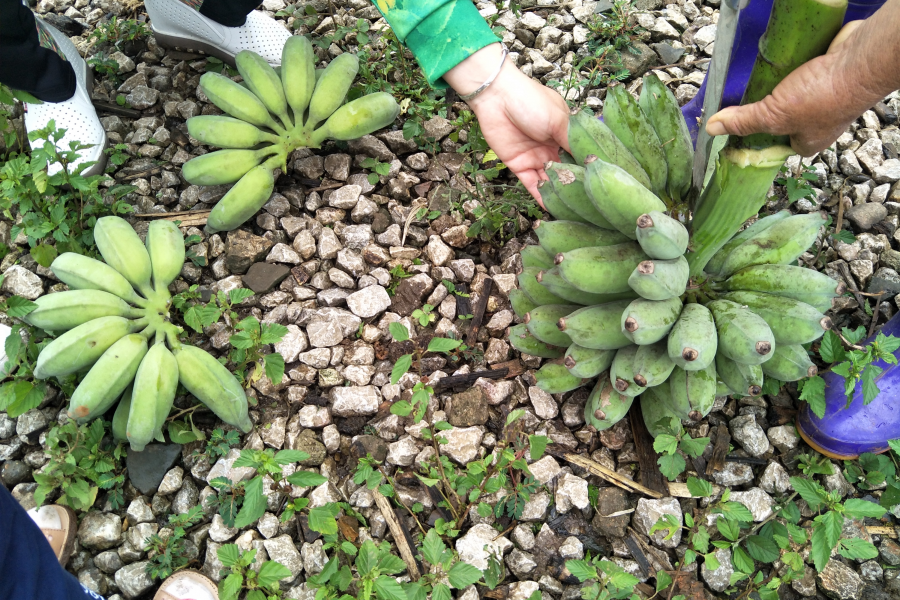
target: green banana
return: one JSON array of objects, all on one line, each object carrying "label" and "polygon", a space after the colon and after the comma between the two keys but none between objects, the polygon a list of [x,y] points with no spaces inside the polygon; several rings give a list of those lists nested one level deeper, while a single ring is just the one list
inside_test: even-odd
[{"label": "green banana", "polygon": [[[659,137],[638,103],[622,84],[613,84],[608,87],[603,109],[604,121],[636,159],[650,178],[652,191],[659,196],[665,196],[668,169],[666,155]],[[692,161],[693,153],[689,153]]]},{"label": "green banana", "polygon": [[556,192],[552,184],[547,180],[543,180],[538,183],[538,190],[541,197],[541,203],[545,210],[557,220],[578,222],[590,225],[589,221],[565,205]]},{"label": "green banana", "polygon": [[720,379],[717,381],[716,396],[729,396],[737,394]]},{"label": "green banana", "polygon": [[71,396],[68,412],[68,416],[81,422],[95,418],[105,413],[122,394],[134,378],[140,363],[148,350],[146,338],[140,334],[134,333],[122,337],[108,348],[93,365]]},{"label": "green banana", "polygon": [[128,386],[123,394],[114,413],[112,421],[112,431],[114,440],[118,442],[127,442],[127,423],[131,404],[132,386]]},{"label": "green banana", "polygon": [[46,379],[50,377],[61,377],[81,370],[95,363],[107,349],[120,339],[133,331],[133,323],[125,318],[113,316],[91,320],[70,330],[49,343],[39,354],[34,374],[37,379]]},{"label": "green banana", "polygon": [[601,160],[618,166],[627,172],[647,189],[651,189],[651,184],[649,176],[635,157],[604,122],[584,111],[580,111],[570,116],[568,127],[568,139],[573,156],[577,163],[583,165],[588,156],[596,156]]},{"label": "green banana", "polygon": [[174,356],[163,343],[157,343],[147,352],[136,371],[131,399],[131,404],[127,421],[127,438],[133,450],[140,451],[155,437],[162,438],[161,429],[173,404],[179,379],[178,364]]},{"label": "green banana", "polygon": [[316,84],[309,105],[309,114],[305,125],[306,129],[313,129],[315,125],[326,119],[341,106],[358,72],[359,66],[358,58],[353,53],[342,53],[330,62]]},{"label": "green banana", "polygon": [[152,291],[151,279],[152,275],[152,269],[149,255],[144,245],[130,224],[122,218],[114,216],[106,216],[97,220],[93,232],[95,243],[105,262],[121,274],[136,289],[146,296]]},{"label": "green banana", "polygon": [[648,258],[637,243],[629,242],[609,246],[580,248],[558,254],[555,259],[561,277],[576,289],[596,294],[611,294],[629,291],[628,278],[637,265]]},{"label": "green banana", "polygon": [[269,63],[257,53],[246,50],[240,50],[235,56],[235,64],[238,71],[251,91],[255,94],[270,112],[278,116],[284,125],[289,128],[293,125],[287,113],[287,104],[282,83],[278,75]]},{"label": "green banana", "polygon": [[542,272],[535,267],[526,267],[517,277],[517,282],[519,287],[535,305],[562,304],[567,304],[566,300],[553,294],[545,287],[538,282],[536,276]]},{"label": "green banana", "polygon": [[669,376],[676,365],[669,356],[666,342],[663,340],[654,344],[639,346],[633,361],[633,380],[641,387],[652,387],[662,384]]},{"label": "green banana", "polygon": [[509,339],[510,345],[521,353],[544,358],[560,358],[564,353],[564,349],[545,344],[533,336],[528,330],[525,324],[519,324],[509,328]]},{"label": "green banana", "polygon": [[790,210],[785,209],[766,217],[760,218],[745,229],[734,235],[712,258],[703,270],[707,273],[716,275],[720,273],[723,265],[730,253],[745,241],[767,229],[776,223],[785,219],[791,216]]},{"label": "green banana", "polygon": [[622,314],[621,321],[622,333],[634,343],[640,345],[652,344],[664,338],[672,328],[678,319],[682,310],[682,301],[676,297],[661,301],[653,301],[640,298],[632,301]]},{"label": "green banana", "polygon": [[675,96],[659,79],[654,73],[649,73],[644,76],[639,105],[654,129],[662,146],[665,155],[667,167],[667,190],[669,197],[677,201],[685,200],[692,184],[692,171],[694,150],[687,124]]},{"label": "green banana", "polygon": [[649,260],[639,263],[628,279],[629,286],[636,292],[645,299],[658,301],[680,296],[685,292],[689,277],[689,265],[683,255],[676,259],[670,260]]},{"label": "green banana", "polygon": [[129,318],[137,318],[143,315],[144,311],[132,307],[119,297],[101,290],[87,289],[60,292],[42,296],[35,300],[37,308],[23,318],[27,323],[49,331],[66,331],[97,318],[108,316],[115,316]]},{"label": "green banana", "polygon": [[714,405],[716,397],[717,382],[715,362],[709,364],[706,368],[701,370],[687,371],[678,367],[674,369],[669,379],[669,392],[672,398],[672,407],[690,406],[688,418],[697,422],[710,413]]},{"label": "green banana", "polygon": [[671,260],[682,256],[686,251],[689,241],[689,234],[685,226],[679,221],[670,217],[660,211],[653,211],[640,215],[637,220],[636,237],[644,252],[653,259]]},{"label": "green banana", "polygon": [[763,363],[771,358],[775,345],[774,335],[765,320],[745,307],[727,300],[716,300],[706,305],[714,317],[718,336],[718,351],[734,361],[750,365]]},{"label": "green banana", "polygon": [[252,169],[237,182],[214,207],[207,218],[207,231],[214,233],[220,231],[231,231],[237,228],[255,214],[270,198],[274,189],[275,180],[273,174],[269,161]]},{"label": "green banana", "polygon": [[745,290],[757,291],[798,300],[811,305],[823,312],[831,308],[832,298],[842,295],[846,292],[846,285],[812,269],[796,266],[767,264],[749,267],[737,272],[722,283],[723,289],[731,291]]},{"label": "green banana", "polygon": [[733,393],[743,396],[759,396],[762,392],[762,386],[764,379],[764,373],[761,365],[747,365],[731,360],[720,353],[716,357],[716,370],[718,376]]},{"label": "green banana", "polygon": [[508,296],[514,313],[521,318],[524,318],[524,315],[538,306],[521,289],[514,288],[510,290]]},{"label": "green banana", "polygon": [[669,334],[667,341],[667,347],[670,358],[681,368],[687,370],[698,370],[706,368],[713,361],[717,354],[718,342],[718,337],[713,316],[709,309],[700,304],[690,303],[683,307],[681,314]]},{"label": "green banana", "polygon": [[573,342],[582,347],[599,350],[614,350],[627,346],[633,343],[621,332],[620,321],[621,316],[631,301],[623,300],[579,309],[560,319],[557,323],[558,328],[569,336]]},{"label": "green banana", "polygon": [[303,35],[295,35],[289,37],[282,49],[281,78],[285,96],[288,103],[292,108],[295,123],[302,123],[307,108],[315,87],[316,78],[315,69],[315,54],[310,40]]},{"label": "green banana", "polygon": [[229,78],[214,72],[208,72],[200,77],[200,88],[211,102],[228,114],[240,120],[262,127],[267,127],[278,133],[285,132],[274,120],[266,107],[254,93]]},{"label": "green banana", "polygon": [[570,303],[579,304],[587,306],[597,305],[624,299],[634,299],[637,295],[631,291],[614,294],[592,294],[573,287],[560,276],[558,266],[548,270],[541,271],[537,276],[537,281],[555,295]]},{"label": "green banana", "polygon": [[664,434],[669,434],[672,428],[677,436],[683,432],[682,417],[672,409],[673,401],[669,392],[668,386],[663,385],[649,388],[641,395],[640,405],[644,422],[650,434],[654,437]]},{"label": "green banana", "polygon": [[601,375],[586,401],[584,417],[587,424],[592,426],[598,431],[602,431],[612,427],[626,416],[634,400],[634,396],[626,396],[619,393],[609,381],[609,377]]},{"label": "green banana", "polygon": [[178,365],[179,381],[185,389],[201,401],[223,421],[240,429],[246,434],[254,427],[248,415],[248,404],[245,392],[232,373],[208,353],[194,346],[183,345],[173,350]]},{"label": "green banana", "polygon": [[607,219],[596,209],[588,196],[584,186],[585,174],[585,167],[576,165],[564,165],[560,163],[547,162],[544,167],[550,182],[550,185],[560,200],[570,209],[594,225],[603,229],[614,229]]},{"label": "green banana", "polygon": [[185,259],[184,237],[179,228],[173,221],[158,219],[150,223],[145,243],[151,262],[154,288],[159,292],[166,289],[181,273]]},{"label": "green banana", "polygon": [[555,305],[542,305],[527,313],[524,320],[529,331],[539,340],[555,346],[568,347],[572,342],[568,335],[557,327],[558,321],[580,308],[578,305],[563,304]]},{"label": "green banana", "polygon": [[561,148],[558,154],[559,158],[559,162],[562,164],[576,165],[578,164],[574,157],[569,153],[562,149]]},{"label": "green banana", "polygon": [[630,345],[617,350],[609,371],[609,376],[610,382],[619,393],[625,396],[637,396],[647,388],[638,384],[634,379],[634,360],[639,346]]},{"label": "green banana", "polygon": [[586,380],[571,373],[564,365],[557,363],[547,363],[534,373],[537,387],[551,394],[564,393],[582,387],[586,382]]},{"label": "green banana", "polygon": [[187,182],[194,185],[222,185],[237,182],[247,173],[258,165],[268,156],[278,151],[274,145],[257,150],[233,149],[219,150],[194,158],[185,163],[182,168],[182,174]]},{"label": "green banana", "polygon": [[533,267],[540,269],[550,269],[554,267],[554,257],[550,255],[542,248],[538,245],[527,245],[520,252],[522,263],[524,268]]},{"label": "green banana", "polygon": [[760,292],[740,291],[726,294],[720,297],[745,306],[765,320],[772,331],[777,345],[804,344],[820,338],[826,330],[831,329],[833,325],[832,320],[809,304],[793,299]]},{"label": "green banana", "polygon": [[616,350],[600,350],[583,347],[573,343],[566,351],[563,365],[575,376],[585,378],[592,378],[598,376],[609,368],[616,353]]},{"label": "green banana", "polygon": [[770,377],[781,381],[790,382],[817,375],[817,368],[811,361],[806,350],[800,345],[779,345],[772,354],[771,358],[761,365],[762,370],[766,377]]},{"label": "green banana", "polygon": [[313,147],[319,147],[326,139],[343,140],[353,140],[374,132],[392,123],[400,113],[400,107],[392,95],[385,92],[376,92],[359,98],[341,106],[312,134]]},{"label": "green banana", "polygon": [[644,187],[628,173],[620,167],[589,156],[586,160],[586,190],[595,207],[613,226],[617,230],[631,239],[637,239],[636,228],[638,218],[644,214],[653,211],[662,212],[666,210],[665,204],[652,192]]},{"label": "green banana", "polygon": [[819,230],[824,224],[827,217],[823,212],[801,215],[796,215],[780,221],[744,242],[729,254],[722,266],[720,274],[726,276],[746,267],[762,264],[788,264],[797,260],[817,239]]},{"label": "green banana", "polygon": [[50,266],[51,270],[58,279],[73,289],[106,291],[130,303],[143,306],[145,302],[135,291],[129,282],[115,269],[101,261],[71,252],[67,252],[58,256]]},{"label": "green banana", "polygon": [[554,256],[560,253],[586,247],[599,247],[625,243],[629,241],[628,237],[613,230],[599,228],[593,225],[563,220],[547,221],[537,220],[533,226],[538,238],[540,245],[549,255]]},{"label": "green banana", "polygon": [[223,148],[252,148],[264,142],[273,143],[279,143],[279,138],[258,128],[254,125],[231,117],[216,115],[202,115],[189,118],[186,122],[190,136],[206,144]]}]

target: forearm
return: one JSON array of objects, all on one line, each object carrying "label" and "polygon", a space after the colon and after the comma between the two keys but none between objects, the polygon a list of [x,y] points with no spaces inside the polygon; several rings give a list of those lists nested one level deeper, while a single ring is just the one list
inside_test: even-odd
[{"label": "forearm", "polygon": [[836,83],[843,83],[844,87],[842,91],[858,110],[858,114],[870,108],[890,93],[900,87],[900,0],[889,0],[872,16],[860,24],[841,45],[836,61],[837,72]]}]

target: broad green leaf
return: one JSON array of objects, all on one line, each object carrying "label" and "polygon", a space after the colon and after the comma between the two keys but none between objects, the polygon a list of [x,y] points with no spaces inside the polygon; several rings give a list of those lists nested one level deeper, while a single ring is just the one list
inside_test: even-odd
[{"label": "broad green leaf", "polygon": [[390,411],[393,414],[400,416],[405,416],[409,415],[412,411],[412,406],[406,401],[402,400],[398,400],[391,404]]},{"label": "broad green leaf", "polygon": [[219,596],[220,600],[237,600],[239,594],[243,586],[243,576],[237,573],[231,573],[219,583]]},{"label": "broad green leaf", "polygon": [[427,350],[430,352],[449,352],[456,349],[461,345],[462,341],[445,338],[434,337],[430,341]]},{"label": "broad green leaf", "polygon": [[658,460],[659,467],[662,474],[672,481],[679,475],[684,472],[686,465],[684,458],[680,454],[674,453],[676,454],[668,454],[661,456]]},{"label": "broad green leaf", "polygon": [[856,538],[851,539],[844,539],[840,541],[839,553],[847,559],[856,560],[867,560],[875,558],[879,555],[877,548],[869,542]]},{"label": "broad green leaf", "polygon": [[38,264],[48,269],[58,255],[57,249],[53,246],[46,244],[38,244],[30,249],[30,254]]},{"label": "broad green leaf", "polygon": [[877,519],[881,518],[886,512],[884,507],[878,504],[868,501],[860,499],[848,499],[843,504],[844,510],[844,514],[852,518],[856,518],[869,517]]},{"label": "broad green leaf", "polygon": [[838,335],[829,330],[825,332],[821,340],[820,345],[819,353],[823,361],[830,363],[842,362],[846,357],[841,341]]},{"label": "broad green leaf", "polygon": [[740,528],[738,522],[724,518],[719,518],[717,522],[717,528],[721,534],[731,541],[736,541],[740,534]]},{"label": "broad green leaf", "polygon": [[900,487],[894,484],[892,484],[887,486],[879,500],[880,504],[884,507],[888,509],[900,504]]},{"label": "broad green leaf", "polygon": [[658,435],[654,441],[653,447],[656,452],[662,454],[672,454],[676,452],[678,447],[678,441],[676,437],[666,434]]},{"label": "broad green leaf", "polygon": [[830,511],[815,518],[815,522],[819,523],[824,532],[824,539],[829,546],[829,550],[835,547],[839,540],[842,532],[843,524],[843,517],[836,511]]},{"label": "broad green leaf", "polygon": [[412,354],[405,354],[398,358],[392,369],[391,376],[391,384],[396,385],[401,377],[408,372],[412,364]]},{"label": "broad green leaf", "polygon": [[529,435],[529,447],[531,458],[534,461],[539,460],[543,454],[549,441],[548,437],[541,435]]},{"label": "broad green leaf", "polygon": [[814,511],[823,503],[825,492],[821,486],[814,482],[803,477],[796,477],[790,477],[791,485],[807,503],[810,509]]},{"label": "broad green leaf", "polygon": [[283,356],[279,353],[276,352],[263,356],[265,373],[273,385],[279,385],[281,382],[284,375],[285,365]]},{"label": "broad green leaf", "polygon": [[692,458],[696,458],[702,455],[706,448],[709,444],[710,440],[708,437],[704,437],[693,439],[685,437],[679,443],[679,448],[687,455]]},{"label": "broad green leaf", "polygon": [[310,455],[304,451],[287,449],[288,450],[282,450],[276,453],[274,457],[275,462],[280,465],[287,465],[299,462],[304,461],[310,458]]},{"label": "broad green leaf", "polygon": [[400,342],[410,339],[409,332],[405,325],[396,321],[389,324],[389,331],[394,340]]},{"label": "broad green leaf", "polygon": [[288,332],[288,328],[278,323],[267,323],[262,325],[261,329],[260,342],[263,344],[275,344],[281,341]]},{"label": "broad green leaf", "polygon": [[432,593],[431,600],[451,600],[452,596],[450,588],[446,584],[438,583],[433,587]]},{"label": "broad green leaf", "polygon": [[264,586],[268,586],[276,583],[282,579],[292,576],[291,571],[283,565],[275,561],[265,561],[260,568],[258,578],[260,585]]},{"label": "broad green leaf", "polygon": [[240,551],[237,545],[233,544],[224,544],[217,549],[217,556],[219,560],[225,567],[229,567],[235,564],[240,557]]},{"label": "broad green leaf", "polygon": [[581,582],[598,578],[598,571],[591,561],[585,560],[567,560],[565,563],[566,568]]},{"label": "broad green leaf", "polygon": [[433,565],[441,563],[443,553],[446,547],[441,538],[434,529],[430,529],[424,539],[422,547],[422,556],[424,560]]},{"label": "broad green leaf", "polygon": [[481,570],[465,562],[459,561],[452,566],[448,573],[448,578],[451,588],[461,589],[481,579],[482,575]]},{"label": "broad green leaf", "polygon": [[402,572],[406,567],[402,559],[395,555],[388,553],[383,553],[380,557],[377,563],[377,568],[379,572],[386,574],[396,574]]},{"label": "broad green leaf", "polygon": [[659,592],[669,587],[673,582],[672,578],[669,574],[661,570],[657,571],[656,578],[656,591]]},{"label": "broad green leaf", "polygon": [[818,524],[814,527],[811,539],[810,556],[812,557],[816,571],[821,573],[825,568],[830,558],[831,551],[834,546],[829,544],[827,540],[824,525]]},{"label": "broad green leaf", "polygon": [[374,582],[374,586],[376,597],[380,600],[407,600],[406,594],[401,585],[392,577],[381,575]]},{"label": "broad green leaf", "polygon": [[800,400],[806,401],[815,415],[820,418],[824,417],[826,408],[825,397],[825,381],[819,376],[814,376],[805,381],[803,385],[803,389],[800,395]]},{"label": "broad green leaf", "polygon": [[526,412],[522,409],[515,409],[510,412],[507,417],[505,424],[505,426],[508,426],[515,421],[522,417]]},{"label": "broad green leaf", "polygon": [[337,533],[336,511],[332,511],[332,507],[327,506],[317,507],[310,510],[308,520],[309,528],[324,535],[331,535]]},{"label": "broad green leaf", "polygon": [[265,513],[267,498],[262,494],[263,482],[261,476],[256,476],[247,483],[244,487],[245,494],[242,506],[235,519],[235,527],[239,528],[243,528],[254,523]]},{"label": "broad green leaf", "polygon": [[254,295],[254,293],[252,290],[245,288],[235,288],[237,289],[230,290],[227,294],[228,299],[229,303],[233,305],[238,304],[244,300]]},{"label": "broad green leaf", "polygon": [[736,570],[748,574],[752,574],[754,571],[754,564],[753,560],[742,547],[736,545],[733,549],[732,556],[732,562]]},{"label": "broad green leaf", "polygon": [[286,480],[293,485],[304,487],[311,487],[320,485],[326,482],[327,478],[315,472],[303,471],[298,471],[287,477]]},{"label": "broad green leaf", "polygon": [[725,515],[729,518],[744,522],[751,522],[753,518],[752,514],[746,506],[740,503],[732,501],[725,502],[721,502],[720,507]]},{"label": "broad green leaf", "polygon": [[868,364],[863,370],[861,375],[863,396],[864,405],[871,403],[879,395],[880,391],[877,385],[876,380],[883,371],[883,369],[873,364]]},{"label": "broad green leaf", "polygon": [[688,477],[686,484],[688,489],[692,496],[699,497],[708,497],[712,495],[712,485],[710,482],[694,477]]},{"label": "broad green leaf", "polygon": [[9,297],[7,300],[7,315],[14,318],[22,318],[36,309],[38,305],[24,298],[15,295]]},{"label": "broad green leaf", "polygon": [[720,564],[715,554],[716,553],[709,553],[704,555],[704,563],[707,569],[715,571],[720,568]]},{"label": "broad green leaf", "polygon": [[772,563],[779,557],[780,551],[777,545],[771,538],[767,538],[759,535],[750,535],[746,540],[746,547],[751,557],[765,563]]}]

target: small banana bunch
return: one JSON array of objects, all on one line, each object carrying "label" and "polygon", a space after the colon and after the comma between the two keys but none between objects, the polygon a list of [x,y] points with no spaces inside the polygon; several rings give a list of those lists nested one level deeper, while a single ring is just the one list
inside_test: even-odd
[{"label": "small banana bunch", "polygon": [[251,429],[245,392],[230,372],[210,354],[194,346],[184,346],[177,340],[181,329],[169,322],[170,284],[181,272],[185,256],[183,235],[172,221],[158,220],[151,223],[144,244],[126,220],[111,215],[98,220],[94,230],[95,242],[105,262],[74,253],[63,253],[50,265],[54,275],[71,289],[37,298],[37,308],[24,318],[30,324],[49,331],[64,332],[40,352],[34,374],[36,378],[62,377],[74,373],[87,372],[70,399],[68,416],[81,422],[101,416],[121,398],[113,419],[115,437],[139,451],[153,439],[163,442],[162,429],[172,407],[179,382],[224,421],[247,432]]},{"label": "small banana bunch", "polygon": [[597,380],[585,406],[585,422],[602,431],[623,418],[638,395],[648,429],[657,436],[662,422],[698,421],[710,412],[718,395],[758,396],[765,376],[791,382],[817,373],[802,345],[818,339],[833,323],[823,314],[844,290],[843,285],[816,271],[792,265],[813,244],[826,217],[821,213],[792,216],[787,210],[762,218],[733,237],[707,266],[702,276],[692,278],[685,255],[690,249],[690,232],[676,215],[690,187],[693,150],[686,125],[674,96],[653,74],[649,74],[638,102],[620,85],[609,88],[602,121],[583,113],[571,115],[568,136],[575,161],[586,165],[547,163],[548,178],[539,187],[545,208],[557,221],[535,223],[539,245],[525,247],[521,253],[524,268],[510,297],[512,308],[525,322],[510,329],[510,343],[521,352],[553,360],[534,373],[539,387],[551,393],[567,392]]},{"label": "small banana bunch", "polygon": [[190,160],[183,167],[184,178],[191,184],[202,185],[235,184],[216,205],[207,220],[208,232],[233,230],[250,218],[267,202],[274,188],[273,171],[279,167],[286,171],[287,156],[298,147],[319,147],[326,139],[351,140],[367,135],[392,123],[401,111],[391,94],[382,92],[370,94],[344,104],[348,92],[358,71],[358,58],[352,53],[338,55],[319,75],[315,68],[315,57],[310,41],[302,36],[291,36],[283,47],[280,75],[259,55],[251,51],[240,51],[235,58],[237,68],[244,81],[245,87],[220,74],[209,72],[200,77],[200,87],[212,102],[230,116],[197,116],[187,120],[189,133],[203,143],[224,148]]}]

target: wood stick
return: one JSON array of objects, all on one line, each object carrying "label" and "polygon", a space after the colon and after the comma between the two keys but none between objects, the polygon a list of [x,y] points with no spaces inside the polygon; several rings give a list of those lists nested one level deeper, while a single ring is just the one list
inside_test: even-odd
[{"label": "wood stick", "polygon": [[571,463],[579,466],[609,482],[633,493],[639,493],[657,499],[663,498],[666,494],[646,487],[617,473],[590,459],[581,455],[570,453],[563,453],[558,455]]},{"label": "wood stick", "polygon": [[629,412],[629,418],[635,445],[635,450],[638,456],[642,481],[650,488],[664,494],[667,492],[666,481],[659,468],[657,461],[657,454],[653,447],[653,439],[646,427],[639,402],[633,403]]},{"label": "wood stick", "polygon": [[[668,490],[670,496],[678,498],[700,498],[700,496],[693,496],[688,489],[686,483],[674,482],[668,482]],[[712,483],[712,495],[715,496],[722,492],[722,488]]]},{"label": "wood stick", "polygon": [[475,308],[469,331],[466,340],[466,346],[473,347],[477,340],[477,335],[483,321],[489,297],[494,283],[491,278],[486,278],[483,283],[482,289],[479,298],[478,303]]},{"label": "wood stick", "polygon": [[716,441],[709,461],[706,469],[708,473],[713,473],[723,470],[725,463],[725,457],[728,451],[731,439],[730,433],[726,424],[720,422],[717,431]]},{"label": "wood stick", "polygon": [[625,540],[626,545],[637,563],[642,573],[646,577],[651,576],[650,564],[639,543],[634,534],[632,534],[626,537]]},{"label": "wood stick", "polygon": [[[470,297],[466,296],[467,297],[456,295],[456,316],[458,317],[471,314],[471,306]],[[467,284],[463,283],[456,284],[456,290],[461,293],[468,294],[469,292]]]},{"label": "wood stick", "polygon": [[102,111],[128,118],[140,118],[145,115],[141,111],[123,107],[116,104],[94,100],[91,102],[95,108]]},{"label": "wood stick", "polygon": [[509,370],[508,368],[502,368],[500,369],[494,369],[461,375],[450,376],[439,379],[433,386],[435,392],[441,391],[448,388],[464,385],[472,385],[478,378],[497,379],[505,378]]},{"label": "wood stick", "polygon": [[854,296],[858,303],[860,308],[864,310],[865,301],[861,295],[859,290],[856,285],[855,281],[846,263],[838,262],[837,264],[839,271],[854,295]]},{"label": "wood stick", "polygon": [[373,492],[374,499],[386,521],[396,544],[401,557],[405,561],[410,578],[414,581],[418,581],[421,576],[407,533],[398,520],[393,508],[388,500],[375,488]]}]

